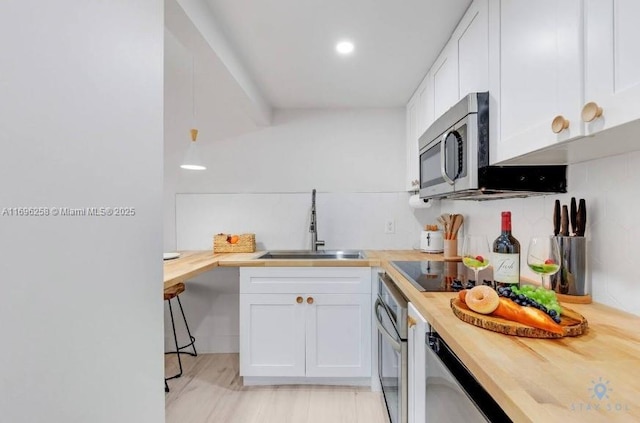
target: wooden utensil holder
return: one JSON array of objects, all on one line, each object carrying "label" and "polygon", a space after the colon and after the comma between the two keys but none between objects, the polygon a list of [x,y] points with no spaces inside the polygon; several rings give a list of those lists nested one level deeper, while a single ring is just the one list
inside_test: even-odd
[{"label": "wooden utensil holder", "polygon": [[458,254],[458,240],[456,239],[445,239],[444,242],[444,249],[443,256],[445,260],[448,259],[454,259],[459,257]]}]

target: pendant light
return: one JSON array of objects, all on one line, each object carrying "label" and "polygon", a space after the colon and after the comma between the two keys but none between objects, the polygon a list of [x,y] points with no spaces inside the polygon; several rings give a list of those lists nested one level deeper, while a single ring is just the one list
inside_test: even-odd
[{"label": "pendant light", "polygon": [[198,129],[190,129],[191,137],[191,141],[189,146],[186,152],[182,163],[180,167],[183,169],[192,170],[206,170],[206,167],[203,163],[198,153],[198,149],[196,145],[196,141],[198,133]]},{"label": "pendant light", "polygon": [[[191,141],[180,166],[182,169],[193,170],[206,170],[206,167],[202,161],[198,153],[198,149],[196,145],[198,130],[194,128],[190,129]],[[195,62],[192,57],[192,116],[195,124]]]}]

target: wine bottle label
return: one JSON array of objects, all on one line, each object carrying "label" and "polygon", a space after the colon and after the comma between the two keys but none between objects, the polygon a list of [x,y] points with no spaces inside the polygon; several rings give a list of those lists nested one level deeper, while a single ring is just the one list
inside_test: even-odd
[{"label": "wine bottle label", "polygon": [[493,253],[493,279],[497,282],[512,284],[518,284],[520,271],[519,270],[520,259],[519,254],[499,253]]}]

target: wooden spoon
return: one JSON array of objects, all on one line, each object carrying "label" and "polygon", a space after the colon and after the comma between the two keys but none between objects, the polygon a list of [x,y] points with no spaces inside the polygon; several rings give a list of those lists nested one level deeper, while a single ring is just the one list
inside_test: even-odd
[{"label": "wooden spoon", "polygon": [[446,216],[448,215],[444,214],[439,217],[438,216],[438,220],[442,225],[443,226],[444,238],[447,239],[448,233],[448,222],[446,218]]},{"label": "wooden spoon", "polygon": [[454,221],[452,227],[452,237],[449,239],[457,239],[457,234],[464,220],[464,219],[463,215],[457,214],[455,215],[454,216]]}]

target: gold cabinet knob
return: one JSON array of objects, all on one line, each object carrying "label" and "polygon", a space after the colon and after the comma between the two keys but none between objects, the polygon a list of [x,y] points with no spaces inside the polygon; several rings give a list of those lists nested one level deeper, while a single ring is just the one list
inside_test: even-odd
[{"label": "gold cabinet knob", "polygon": [[557,134],[568,128],[569,128],[570,121],[560,114],[553,119],[551,127],[553,132]]},{"label": "gold cabinet knob", "polygon": [[582,110],[581,115],[583,122],[591,122],[598,118],[602,116],[603,110],[596,102],[590,102],[585,104]]},{"label": "gold cabinet knob", "polygon": [[313,304],[314,300],[313,297],[308,297],[306,301],[307,301],[307,304]]},{"label": "gold cabinet knob", "polygon": [[407,319],[408,327],[411,328],[416,325],[416,320],[410,316],[407,316]]},{"label": "gold cabinet knob", "polygon": [[303,297],[299,296],[296,298],[296,302],[299,304],[303,302]]}]

